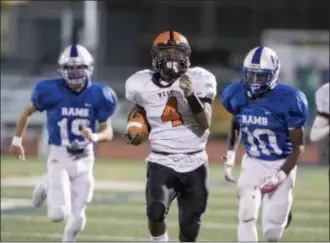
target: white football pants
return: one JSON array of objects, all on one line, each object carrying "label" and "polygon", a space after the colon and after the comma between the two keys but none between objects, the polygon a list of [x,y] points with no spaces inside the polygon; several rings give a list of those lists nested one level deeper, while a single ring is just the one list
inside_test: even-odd
[{"label": "white football pants", "polygon": [[296,168],[294,168],[284,182],[273,192],[262,195],[258,187],[258,186],[266,176],[277,171],[286,159],[275,161],[265,161],[244,155],[242,161],[240,175],[238,179],[237,187],[239,199],[239,208],[238,217],[239,221],[238,230],[238,241],[256,241],[258,240],[256,228],[256,223],[260,207],[262,204],[262,228],[265,240],[274,241],[278,241],[282,235],[287,222],[293,199],[292,192],[295,183],[296,173]]},{"label": "white football pants", "polygon": [[47,162],[47,197],[48,217],[53,221],[60,221],[66,219],[68,219],[65,230],[63,241],[73,241],[72,237],[76,235],[84,228],[86,221],[85,210],[87,204],[91,202],[93,196],[94,186],[94,178],[93,174],[94,156],[92,146],[88,150],[89,152],[84,155],[71,156],[64,147],[51,146],[49,156]]}]

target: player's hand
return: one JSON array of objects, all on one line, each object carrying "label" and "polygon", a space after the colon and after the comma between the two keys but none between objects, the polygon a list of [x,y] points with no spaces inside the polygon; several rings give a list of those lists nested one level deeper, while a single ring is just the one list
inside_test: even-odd
[{"label": "player's hand", "polygon": [[134,136],[128,133],[125,133],[125,139],[127,144],[129,144],[137,146],[141,144],[147,139],[146,136],[142,135],[134,135]]},{"label": "player's hand", "polygon": [[235,162],[235,153],[232,151],[228,151],[226,156],[223,156],[222,159],[224,163],[225,176],[225,180],[229,182],[236,183],[236,181],[234,177],[232,176],[232,172]]},{"label": "player's hand", "polygon": [[264,179],[260,185],[259,186],[260,189],[262,193],[270,193],[276,190],[279,185],[283,183],[287,176],[285,172],[281,170],[280,170],[275,173],[264,178]]},{"label": "player's hand", "polygon": [[179,82],[179,86],[183,92],[185,97],[187,97],[193,94],[194,92],[193,86],[190,78],[185,74],[184,74],[180,76]]},{"label": "player's hand", "polygon": [[86,126],[82,126],[81,128],[81,132],[82,136],[83,136],[91,142],[94,143],[98,142],[98,136],[94,133],[92,132],[91,128],[90,128]]},{"label": "player's hand", "polygon": [[11,145],[9,151],[10,149],[10,152],[16,156],[19,160],[24,161],[25,161],[25,153],[24,148],[21,141],[21,138],[14,137]]}]

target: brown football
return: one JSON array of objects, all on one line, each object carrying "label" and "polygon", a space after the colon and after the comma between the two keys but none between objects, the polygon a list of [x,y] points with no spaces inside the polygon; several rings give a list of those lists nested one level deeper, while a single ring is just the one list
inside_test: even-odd
[{"label": "brown football", "polygon": [[142,109],[136,109],[136,110],[132,112],[129,118],[127,126],[127,132],[132,136],[140,135],[141,136],[146,136],[147,138],[149,131],[149,127],[146,116],[145,111]]}]

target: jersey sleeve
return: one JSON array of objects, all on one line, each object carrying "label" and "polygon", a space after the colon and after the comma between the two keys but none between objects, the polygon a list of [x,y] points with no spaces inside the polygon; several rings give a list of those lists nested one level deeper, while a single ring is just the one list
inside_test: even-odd
[{"label": "jersey sleeve", "polygon": [[117,96],[115,92],[109,87],[107,86],[103,86],[105,87],[102,87],[100,98],[98,104],[98,108],[96,114],[97,121],[101,123],[106,121],[107,120],[112,116],[116,109],[117,105]]},{"label": "jersey sleeve", "polygon": [[329,116],[329,86],[323,86],[317,90],[315,94],[315,100],[317,111],[320,115],[325,114],[323,115]]},{"label": "jersey sleeve", "polygon": [[138,96],[138,94],[137,89],[134,84],[136,80],[135,79],[135,75],[133,75],[126,81],[125,86],[125,95],[126,99],[134,103],[135,104],[139,105]]},{"label": "jersey sleeve", "polygon": [[236,88],[236,84],[231,84],[225,88],[221,94],[220,97],[221,102],[225,109],[230,113],[235,114],[235,109],[233,101],[233,96],[234,98]]},{"label": "jersey sleeve", "polygon": [[48,108],[47,107],[45,100],[46,94],[46,90],[47,88],[45,83],[43,82],[38,82],[32,92],[31,99],[31,101],[36,109],[40,112],[41,112]]},{"label": "jersey sleeve", "polygon": [[290,99],[289,100],[288,104],[289,108],[287,116],[287,121],[288,127],[289,129],[300,128],[304,127],[306,123],[308,116],[308,102],[306,97],[304,93],[300,91],[296,91],[295,94],[291,95],[289,94]]},{"label": "jersey sleeve", "polygon": [[209,74],[205,76],[204,77],[204,84],[202,88],[200,93],[197,94],[199,98],[213,101],[216,95],[217,91],[217,82],[215,77],[213,74]]}]

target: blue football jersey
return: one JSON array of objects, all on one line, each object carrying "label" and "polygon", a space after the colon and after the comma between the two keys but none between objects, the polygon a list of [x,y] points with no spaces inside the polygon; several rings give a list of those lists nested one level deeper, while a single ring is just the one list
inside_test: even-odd
[{"label": "blue football jersey", "polygon": [[81,92],[77,93],[71,90],[62,78],[56,79],[44,80],[37,83],[31,98],[32,102],[38,111],[47,111],[47,117],[48,143],[52,145],[63,146],[69,146],[75,143],[82,144],[89,142],[80,133],[82,125],[89,126],[95,133],[96,123],[100,123],[106,121],[115,112],[117,101],[117,97],[114,91],[109,87],[101,83],[89,82]]},{"label": "blue football jersey", "polygon": [[307,119],[308,111],[308,103],[305,94],[299,90],[291,86],[284,84],[277,84],[274,89],[262,98],[253,100],[248,97],[246,87],[240,83],[233,83],[224,90],[221,96],[222,103],[226,110],[233,114],[236,120],[240,125],[242,137],[242,142],[248,155],[262,160],[271,161],[282,159],[287,157],[292,151],[292,146],[289,135],[289,129],[299,128],[304,127]]}]

